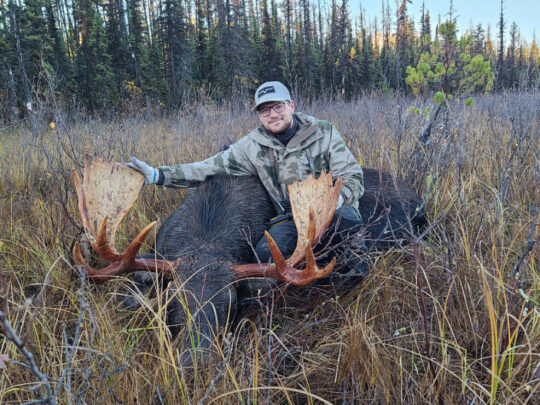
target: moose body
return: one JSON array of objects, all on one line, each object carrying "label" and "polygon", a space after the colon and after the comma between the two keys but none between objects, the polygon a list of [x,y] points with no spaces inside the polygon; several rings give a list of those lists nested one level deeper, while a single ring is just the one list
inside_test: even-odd
[{"label": "moose body", "polygon": [[[168,306],[167,322],[174,336],[188,323],[186,330],[197,332],[185,334],[184,347],[208,347],[218,331],[222,330],[234,317],[237,302],[246,289],[237,287],[243,282],[236,280],[230,266],[255,261],[253,247],[263,236],[267,222],[276,214],[273,205],[260,181],[253,177],[215,176],[197,188],[189,190],[182,205],[167,218],[157,235],[156,244],[157,253],[168,260],[183,257],[176,269],[177,276],[169,291],[174,294]],[[397,182],[388,174],[375,169],[363,168],[365,193],[359,201],[359,211],[365,223],[365,235],[368,248],[386,249],[410,237],[425,222],[422,210],[422,200],[414,191],[404,184]],[[137,273],[135,279],[142,286],[148,273]],[[183,359],[189,362],[189,351]]]}]

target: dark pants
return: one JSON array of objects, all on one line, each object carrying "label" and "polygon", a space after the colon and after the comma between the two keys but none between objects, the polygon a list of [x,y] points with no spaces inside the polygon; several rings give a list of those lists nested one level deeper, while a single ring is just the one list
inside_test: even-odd
[{"label": "dark pants", "polygon": [[[355,209],[348,205],[345,205],[337,209],[329,227],[323,239],[315,250],[315,253],[323,252],[323,257],[318,257],[318,264],[323,265],[326,257],[327,261],[341,252],[339,250],[350,248],[351,244],[347,242],[357,233],[361,230],[362,222],[360,215]],[[294,222],[291,220],[273,226],[268,231],[273,238],[285,258],[288,258],[293,253],[297,243],[297,231]],[[257,244],[255,250],[257,256],[261,263],[266,263],[272,261],[271,253],[265,236]],[[334,250],[337,245],[338,251]]]}]

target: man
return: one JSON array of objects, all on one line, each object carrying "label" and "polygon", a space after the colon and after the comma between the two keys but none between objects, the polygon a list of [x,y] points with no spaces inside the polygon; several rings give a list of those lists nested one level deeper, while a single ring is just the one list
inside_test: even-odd
[{"label": "man", "polygon": [[[361,224],[361,219],[357,209],[359,199],[364,191],[362,169],[332,124],[301,113],[295,113],[295,105],[287,88],[280,82],[275,81],[262,84],[255,93],[255,104],[253,110],[257,111],[261,125],[225,150],[201,162],[154,168],[134,157],[127,165],[141,172],[145,177],[145,184],[155,184],[170,187],[192,187],[214,175],[255,175],[259,177],[273,202],[279,215],[270,225],[269,232],[286,258],[290,256],[295,249],[297,236],[295,225],[291,219],[287,188],[294,181],[303,180],[312,173],[317,177],[323,170],[332,172],[334,178],[341,176],[344,181],[337,210],[333,221],[336,230],[333,245],[342,241],[359,231]],[[348,268],[359,275],[366,276],[368,269],[364,261],[350,253],[350,246],[344,253],[350,260]],[[272,260],[266,239],[262,238],[254,249],[261,263]]]}]

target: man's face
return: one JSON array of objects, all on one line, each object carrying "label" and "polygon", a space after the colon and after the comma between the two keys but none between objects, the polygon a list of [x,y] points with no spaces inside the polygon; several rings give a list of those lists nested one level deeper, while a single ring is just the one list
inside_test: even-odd
[{"label": "man's face", "polygon": [[281,101],[279,102],[269,102],[261,104],[257,109],[259,118],[265,129],[275,134],[279,134],[288,130],[293,124],[294,101]]}]

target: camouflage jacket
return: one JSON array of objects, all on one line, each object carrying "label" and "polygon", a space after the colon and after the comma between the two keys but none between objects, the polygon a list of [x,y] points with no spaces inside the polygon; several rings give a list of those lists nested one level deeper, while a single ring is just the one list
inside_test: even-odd
[{"label": "camouflage jacket", "polygon": [[288,199],[287,185],[297,180],[304,180],[311,172],[318,176],[323,169],[327,171],[331,170],[334,178],[342,175],[343,181],[342,195],[345,203],[357,207],[357,202],[364,192],[362,170],[357,161],[345,144],[340,135],[330,122],[317,119],[297,112],[295,116],[299,125],[296,133],[286,146],[260,126],[225,150],[201,162],[158,167],[164,174],[164,185],[170,187],[193,187],[204,181],[210,176],[226,174],[237,175],[255,175],[259,177],[277,209],[279,210],[281,201]]}]

